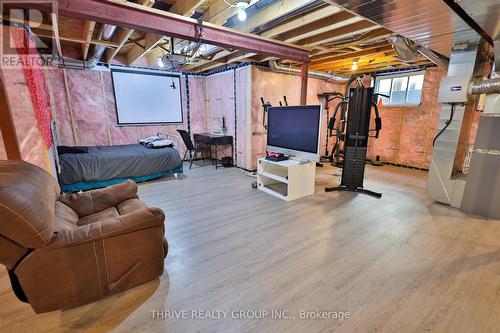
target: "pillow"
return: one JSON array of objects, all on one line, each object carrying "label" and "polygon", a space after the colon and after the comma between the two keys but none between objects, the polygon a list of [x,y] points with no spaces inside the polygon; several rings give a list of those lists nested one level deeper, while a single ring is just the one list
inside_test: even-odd
[{"label": "pillow", "polygon": [[57,149],[59,155],[64,154],[75,154],[88,153],[88,147],[76,146],[58,146]]}]

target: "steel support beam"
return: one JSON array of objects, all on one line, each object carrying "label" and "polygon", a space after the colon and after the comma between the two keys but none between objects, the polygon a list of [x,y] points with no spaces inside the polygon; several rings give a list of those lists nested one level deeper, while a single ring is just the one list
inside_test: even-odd
[{"label": "steel support beam", "polygon": [[306,105],[307,103],[307,92],[308,80],[309,64],[307,63],[303,63],[301,67],[301,93],[300,104],[302,105]]},{"label": "steel support beam", "polygon": [[91,0],[60,0],[58,10],[60,15],[86,20],[92,20],[102,23],[106,23],[138,30],[145,32],[150,32],[193,41],[200,41],[225,48],[234,49],[296,61],[307,62],[310,52],[306,49],[289,44],[251,34],[244,33],[231,29],[178,15],[155,9],[147,8],[139,4],[114,0],[103,1]]}]

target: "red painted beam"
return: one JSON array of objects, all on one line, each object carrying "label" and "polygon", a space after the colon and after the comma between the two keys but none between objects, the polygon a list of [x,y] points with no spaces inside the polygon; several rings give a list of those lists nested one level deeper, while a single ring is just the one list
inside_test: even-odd
[{"label": "red painted beam", "polygon": [[59,0],[58,7],[59,15],[111,24],[146,32],[151,32],[172,37],[193,41],[198,41],[200,37],[200,30],[203,42],[226,48],[238,50],[302,62],[308,62],[310,52],[303,48],[278,41],[240,32],[236,30],[204,22],[199,25],[197,20],[155,9],[151,9],[134,3],[112,0],[105,1],[89,0]]},{"label": "red painted beam", "polygon": [[304,63],[301,67],[301,95],[300,104],[302,105],[306,105],[307,103],[308,75],[309,69],[309,65],[308,63]]}]

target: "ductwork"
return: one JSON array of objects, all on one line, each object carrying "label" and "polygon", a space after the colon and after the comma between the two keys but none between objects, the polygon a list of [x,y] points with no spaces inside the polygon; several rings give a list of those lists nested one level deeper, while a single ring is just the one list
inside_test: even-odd
[{"label": "ductwork", "polygon": [[419,54],[423,56],[436,65],[444,70],[448,69],[449,60],[445,57],[424,46],[420,45],[416,45],[413,41],[407,38],[400,35],[396,35],[394,36],[388,37],[388,42],[389,41],[401,60],[409,62],[416,60]]},{"label": "ductwork", "polygon": [[[313,71],[309,71],[308,73],[310,78],[311,77],[326,80],[341,82],[346,82],[350,79],[349,78],[337,76],[331,74],[320,72]],[[301,70],[296,68],[292,68],[283,66],[279,64],[274,60],[270,60],[269,62],[269,66],[273,71],[287,74],[291,73],[299,75],[301,75]]]},{"label": "ductwork", "polygon": [[418,51],[414,42],[400,35],[395,35],[387,38],[390,43],[400,59],[407,62],[416,60],[418,53]]},{"label": "ductwork", "polygon": [[426,58],[442,69],[447,71],[449,64],[449,59],[435,52],[429,48],[425,46],[419,45],[417,45],[417,51],[421,54]]},{"label": "ductwork", "polygon": [[[96,45],[93,53],[89,58],[87,62],[87,67],[90,69],[94,68],[97,64],[102,56],[104,52],[106,47],[103,45]],[[104,24],[106,25],[103,25],[102,29],[99,35],[99,40],[108,41],[111,39],[117,27],[114,25]]]},{"label": "ductwork", "polygon": [[496,94],[500,93],[500,77],[488,80],[481,80],[473,81],[471,86],[471,90],[472,94]]}]

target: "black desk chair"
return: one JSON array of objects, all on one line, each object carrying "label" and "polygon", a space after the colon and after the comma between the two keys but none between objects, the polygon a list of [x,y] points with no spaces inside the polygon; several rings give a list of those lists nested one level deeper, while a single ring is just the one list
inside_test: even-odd
[{"label": "black desk chair", "polygon": [[204,157],[203,153],[208,152],[208,148],[197,145],[199,144],[194,145],[189,134],[186,130],[177,130],[181,136],[182,139],[187,149],[184,155],[183,159],[184,161],[188,152],[189,152],[191,156],[189,169],[191,169],[193,162],[196,157],[196,156],[199,152],[203,161],[205,160]]}]

